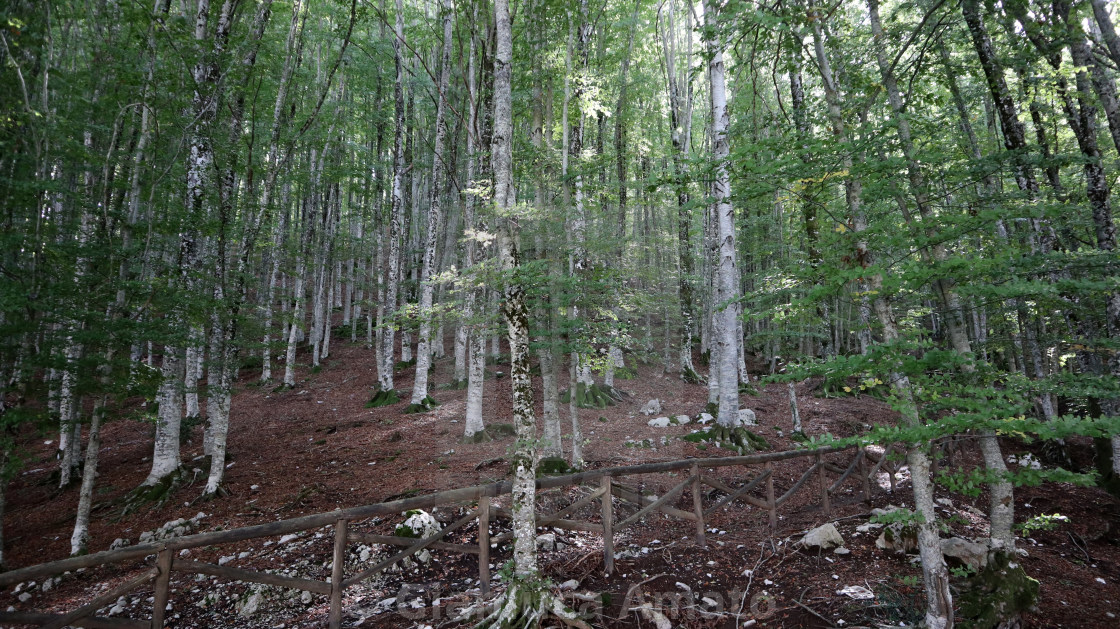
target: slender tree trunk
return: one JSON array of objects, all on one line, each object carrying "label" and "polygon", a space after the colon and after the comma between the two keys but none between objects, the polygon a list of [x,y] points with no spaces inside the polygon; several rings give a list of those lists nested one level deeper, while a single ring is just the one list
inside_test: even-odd
[{"label": "slender tree trunk", "polygon": [[[710,83],[713,148],[713,160],[715,167],[715,178],[712,184],[717,224],[718,252],[716,262],[716,272],[718,291],[716,315],[718,319],[716,343],[719,347],[719,409],[717,421],[722,426],[730,427],[739,426],[738,361],[742,339],[739,333],[736,304],[739,297],[739,279],[737,263],[735,217],[730,198],[730,181],[727,162],[730,154],[728,138],[729,120],[723,52],[722,35],[709,35],[706,42],[709,59],[708,66]],[[706,0],[703,4],[706,25],[719,31],[719,19],[710,2]]]},{"label": "slender tree trunk", "polygon": [[[910,469],[916,510],[923,520],[918,526],[918,541],[927,598],[925,621],[927,626],[933,629],[947,629],[953,626],[952,596],[949,587],[949,574],[941,551],[928,456],[921,445],[910,447],[906,458]],[[821,14],[811,0],[809,6],[815,52],[824,88],[833,134],[843,152],[843,168],[848,173],[845,179],[845,194],[849,215],[856,232],[863,232],[867,227],[861,203],[861,184],[851,171],[852,159],[850,155],[846,131],[840,105],[840,96],[825,49]],[[884,341],[889,344],[898,341],[898,333],[891,307],[884,294],[881,274],[874,272],[868,280],[869,289],[875,293],[874,309],[883,331]],[[891,386],[899,400],[901,414],[905,423],[912,426],[920,425],[920,420],[908,377],[900,372],[897,363],[888,367]],[[866,267],[871,264],[871,257],[865,237],[861,233],[858,237],[856,256],[858,263]]]},{"label": "slender tree trunk", "polygon": [[[509,330],[511,384],[513,397],[513,418],[519,444],[513,459],[514,477],[511,495],[514,537],[514,572],[523,579],[535,578],[537,572],[535,509],[536,457],[534,442],[536,438],[532,385],[529,370],[529,314],[520,280],[514,276],[509,278],[504,289],[502,309]],[[512,38],[508,0],[495,0],[496,44],[494,68],[494,106],[492,156],[494,179],[494,202],[500,213],[510,212],[513,207],[512,174],[512,115],[511,90]],[[515,274],[520,264],[517,217],[508,217],[502,227],[499,245],[502,267]]]},{"label": "slender tree trunk", "polygon": [[396,73],[396,81],[394,89],[396,120],[394,147],[394,172],[392,182],[390,219],[388,227],[388,255],[385,287],[381,353],[378,369],[378,376],[381,392],[392,391],[394,387],[393,376],[395,349],[395,333],[394,322],[397,305],[401,258],[400,243],[402,228],[402,216],[404,209],[404,179],[407,173],[404,151],[406,124],[406,112],[403,85],[405,80],[404,69],[404,13],[402,0],[396,0],[395,38],[394,42]]},{"label": "slender tree trunk", "polygon": [[431,315],[434,287],[431,281],[436,261],[436,250],[442,224],[442,201],[443,173],[447,169],[445,144],[447,133],[446,113],[447,105],[447,94],[450,88],[453,11],[449,0],[442,0],[443,40],[442,65],[438,89],[432,176],[425,245],[419,281],[420,285],[419,312],[420,322],[415,377],[411,403],[413,409],[431,407],[428,395],[428,373],[432,360],[431,337],[432,332]]},{"label": "slender tree trunk", "polygon": [[[485,366],[485,330],[476,320],[476,305],[481,289],[472,285],[465,288],[464,302],[461,327],[467,336],[467,396],[464,435],[468,439],[485,429],[482,412]],[[478,144],[481,134],[478,112],[484,101],[478,93],[477,70],[478,40],[473,34],[470,40],[467,74],[468,88],[468,120],[466,177],[472,186],[476,176]],[[475,194],[468,192],[464,200],[464,228],[468,233],[464,248],[464,268],[472,274],[478,271],[471,268],[476,264],[477,239],[473,236],[482,228],[476,217],[478,200]],[[478,6],[476,2],[473,9],[473,22],[477,23],[479,15]]]}]

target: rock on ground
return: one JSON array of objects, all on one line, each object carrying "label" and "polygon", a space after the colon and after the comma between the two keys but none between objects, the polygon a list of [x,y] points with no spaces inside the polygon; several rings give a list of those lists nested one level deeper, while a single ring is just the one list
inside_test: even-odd
[{"label": "rock on ground", "polygon": [[843,546],[844,540],[836,528],[834,524],[830,522],[809,531],[799,542],[802,547],[807,548],[818,548],[824,550]]}]

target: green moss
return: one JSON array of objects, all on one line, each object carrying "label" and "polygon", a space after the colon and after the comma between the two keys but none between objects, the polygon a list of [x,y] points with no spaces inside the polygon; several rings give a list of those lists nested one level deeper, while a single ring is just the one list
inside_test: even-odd
[{"label": "green moss", "polygon": [[540,460],[537,469],[537,476],[560,475],[570,473],[574,471],[564,458],[560,457],[547,457]]},{"label": "green moss", "polygon": [[513,424],[503,423],[490,425],[470,437],[463,439],[467,443],[480,443],[492,441],[497,441],[516,436],[516,429]]},{"label": "green moss", "polygon": [[404,414],[421,413],[430,411],[439,406],[439,403],[429,395],[424,398],[420,403],[415,404],[411,404],[404,410]]},{"label": "green moss", "polygon": [[394,372],[398,372],[403,370],[407,368],[415,366],[416,362],[415,358],[407,361],[398,361],[394,366]]},{"label": "green moss", "polygon": [[960,602],[960,626],[975,629],[987,629],[1002,626],[1009,626],[1024,613],[1033,609],[1038,601],[1039,582],[1029,576],[1011,553],[999,552],[991,554],[986,569],[972,575],[961,587]]},{"label": "green moss", "polygon": [[614,376],[616,379],[627,380],[631,380],[636,378],[637,374],[636,370],[630,367],[620,367],[615,370]]},{"label": "green moss", "polygon": [[765,438],[741,427],[731,428],[720,426],[714,426],[708,431],[692,433],[683,437],[684,440],[694,443],[712,443],[728,449],[735,450],[742,454],[758,451],[771,449],[772,447]]},{"label": "green moss", "polygon": [[462,390],[467,388],[468,384],[468,380],[465,379],[461,380],[454,380],[447,384],[440,387],[447,390]]},{"label": "green moss", "polygon": [[[613,405],[622,398],[621,394],[612,387],[596,384],[589,387],[583,383],[578,383],[576,390],[576,406],[580,408],[596,408],[600,409]],[[560,403],[570,403],[570,389],[560,395]]]},{"label": "green moss", "polygon": [[682,380],[686,383],[695,385],[702,384],[705,380],[693,369],[687,366],[682,369],[681,376]]},{"label": "green moss", "polygon": [[371,408],[387,406],[398,403],[400,400],[399,394],[395,390],[392,389],[388,390],[380,390],[365,405],[366,408]]}]

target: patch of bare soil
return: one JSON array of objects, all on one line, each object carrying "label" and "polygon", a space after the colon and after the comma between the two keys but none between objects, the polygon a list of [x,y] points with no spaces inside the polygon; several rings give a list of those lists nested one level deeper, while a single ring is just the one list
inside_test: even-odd
[{"label": "patch of bare soil", "polygon": [[[180,489],[164,507],[121,516],[122,497],[144,479],[151,463],[151,425],[123,418],[105,425],[90,549],[105,550],[119,537],[137,543],[142,532],[203,512],[198,530],[228,529],[507,478],[509,440],[469,445],[461,441],[466,392],[435,387],[431,395],[442,404],[430,413],[403,415],[408,396],[392,407],[365,409],[376,382],[373,351],[338,338],[320,372],[301,367],[299,383],[290,391],[256,383],[257,372],[243,370],[232,408],[226,497],[198,502],[203,482]],[[831,517],[822,513],[813,481],[781,507],[778,528],[770,530],[766,512],[738,499],[709,517],[704,548],[697,544],[694,524],[655,513],[617,535],[615,573],[604,575],[602,539],[595,534],[556,530],[557,550],[542,551],[543,572],[554,584],[564,584],[570,605],[598,615],[594,625],[615,627],[650,626],[654,620],[635,610],[648,602],[677,627],[804,627],[912,625],[921,617],[923,591],[914,556],[890,554],[875,547],[876,532],[858,532],[873,506],[905,505],[911,500],[904,472],[893,495],[882,473],[868,505],[862,499],[859,483],[850,479],[833,498]],[[1026,572],[1041,582],[1040,608],[1026,618],[1029,627],[1120,627],[1120,504],[1101,490],[1062,485],[1018,489],[1016,520],[1059,512],[1071,522],[1020,541]],[[615,382],[630,398],[612,407],[580,410],[588,468],[730,455],[734,452],[681,439],[699,426],[650,427],[640,409],[650,398],[661,400],[661,416],[698,415],[708,398],[704,386],[686,384],[657,366],[638,364],[636,379]],[[345,591],[343,626],[382,627],[438,626],[478,598],[478,557],[435,549],[429,562],[400,567]],[[327,597],[174,573],[169,627],[312,627],[326,624]],[[9,569],[66,557],[78,488],[59,491],[49,480],[56,463],[50,437],[27,435],[25,471],[9,486],[5,523],[6,557]],[[190,559],[325,580],[330,576],[332,531],[328,528],[294,537],[250,541],[184,553]],[[0,609],[65,612],[135,575],[141,563],[85,570],[48,583],[25,583],[0,593]],[[873,397],[818,398],[813,381],[797,386],[805,433],[854,435],[872,424],[893,422],[894,412]],[[758,415],[757,432],[778,451],[795,448],[785,385],[767,387],[742,401]],[[985,536],[987,499],[946,494],[945,519],[955,535]],[[487,366],[485,420],[490,424],[509,422],[510,392],[504,365]],[[830,520],[836,521],[850,553],[810,552],[794,546],[804,531]],[[151,587],[123,598],[100,614],[148,619]],[[384,546],[354,544],[346,560],[349,576],[391,554]],[[633,489],[658,496],[681,481],[681,475],[663,474],[619,479]],[[803,458],[774,465],[775,490],[779,495],[795,483],[809,463]],[[592,490],[576,486],[541,497],[549,513]],[[359,531],[391,535],[403,517],[356,522]],[[738,485],[760,469],[713,468],[711,475]],[[446,542],[477,545],[477,523],[450,534]],[[201,452],[201,427],[182,448],[187,467]],[[433,380],[437,385],[451,381],[452,360],[437,360]],[[510,553],[504,543],[492,551],[496,589],[501,587],[497,574]],[[466,513],[461,508],[440,508],[432,514],[445,525]],[[953,466],[978,466],[979,457],[967,444]],[[597,502],[568,517],[598,522]],[[837,592],[858,585],[875,594],[865,601]],[[397,373],[397,390],[408,393],[412,369]],[[688,488],[674,503],[688,511],[694,501]],[[1075,440],[1072,445],[1081,460],[1092,444]],[[1023,444],[1005,443],[1005,454],[1027,452]],[[509,528],[500,520],[491,526],[494,536]],[[637,510],[617,503],[622,518]],[[848,459],[839,453],[830,458],[843,467]],[[711,489],[706,505],[724,495]]]}]

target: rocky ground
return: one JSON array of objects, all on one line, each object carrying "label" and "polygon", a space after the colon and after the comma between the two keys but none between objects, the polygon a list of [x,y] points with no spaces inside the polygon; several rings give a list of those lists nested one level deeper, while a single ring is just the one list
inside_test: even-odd
[{"label": "rocky ground", "polygon": [[[174,535],[242,526],[503,479],[510,440],[467,445],[461,439],[465,392],[439,389],[432,393],[442,405],[428,414],[402,415],[408,399],[392,407],[365,409],[374,380],[372,351],[338,340],[321,371],[301,370],[299,385],[289,392],[258,385],[252,370],[244,369],[233,407],[227,497],[198,502],[201,483],[180,489],[163,507],[122,515],[124,497],[148,473],[151,426],[126,413],[106,426],[91,543],[93,551]],[[573,606],[597,614],[596,626],[628,626],[757,627],[910,626],[920,619],[922,588],[914,554],[876,544],[882,533],[870,519],[873,510],[908,506],[909,488],[904,467],[892,494],[886,474],[881,474],[869,505],[861,499],[858,483],[848,482],[826,518],[813,491],[804,489],[781,508],[778,528],[770,531],[766,512],[737,501],[709,519],[706,547],[696,544],[694,524],[655,514],[617,536],[615,572],[604,575],[601,538],[593,534],[542,530],[542,569]],[[1026,572],[1041,582],[1041,602],[1026,624],[1038,627],[1117,627],[1120,609],[1120,503],[1097,489],[1054,484],[1018,489],[1016,522],[1057,512],[1069,519],[1020,539]],[[629,397],[614,406],[580,411],[589,468],[734,454],[715,445],[686,441],[706,400],[706,390],[661,373],[660,366],[636,364],[637,378],[616,383]],[[426,562],[404,565],[346,591],[344,626],[381,627],[440,626],[479,600],[477,556],[435,550]],[[325,624],[327,597],[175,573],[168,615],[170,627],[311,627]],[[66,557],[77,488],[58,490],[50,480],[54,462],[52,436],[26,435],[26,468],[10,486],[4,524],[9,569]],[[190,559],[324,580],[330,575],[332,532],[328,529],[183,552]],[[0,606],[14,610],[65,611],[134,576],[138,563],[83,571],[38,583],[26,582],[0,593]],[[813,381],[797,385],[805,433],[851,435],[872,424],[893,422],[893,412],[871,397],[821,398]],[[743,400],[757,415],[756,433],[778,451],[794,447],[786,386],[772,385]],[[987,495],[972,498],[941,492],[938,508],[965,556],[968,540],[985,536]],[[510,392],[502,364],[487,367],[486,422],[508,422]],[[99,612],[114,617],[148,618],[152,597],[150,587],[123,598]],[[386,547],[353,545],[347,559],[347,575],[389,556]],[[832,521],[843,549],[800,544],[806,531]],[[625,481],[644,493],[659,494],[681,481],[678,475],[649,475]],[[787,489],[806,467],[804,459],[775,464],[776,491]],[[393,534],[406,515],[354,523],[360,531]],[[587,488],[569,488],[541,500],[561,505],[591,491]],[[501,589],[500,570],[510,553],[504,545],[493,550],[494,589]],[[1004,448],[1020,465],[1035,446],[1008,441]],[[478,544],[474,525],[456,531],[447,542]],[[736,483],[757,471],[720,468],[712,474]],[[1091,443],[1073,441],[1076,463],[1087,467]],[[200,428],[183,450],[186,462],[201,454]],[[433,509],[435,521],[446,523],[459,518],[462,508]],[[434,383],[450,382],[451,360],[437,361]],[[966,443],[955,466],[976,466],[978,457]],[[412,372],[398,373],[397,388],[408,391]],[[662,409],[647,416],[640,411],[654,398]],[[596,507],[573,516],[595,521]],[[677,500],[684,509],[693,502],[687,490]]]}]

